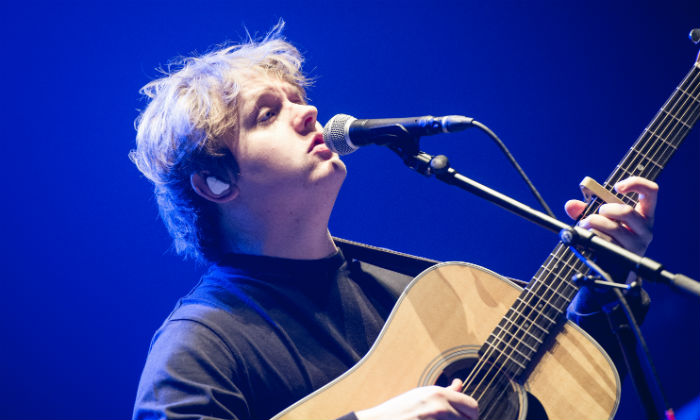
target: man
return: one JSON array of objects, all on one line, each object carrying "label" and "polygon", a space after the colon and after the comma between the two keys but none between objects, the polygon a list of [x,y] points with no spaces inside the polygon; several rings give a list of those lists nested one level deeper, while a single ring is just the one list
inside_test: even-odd
[{"label": "man", "polygon": [[[263,40],[227,48],[184,61],[183,68],[143,87],[151,101],[138,120],[137,148],[131,158],[154,185],[160,211],[178,252],[212,264],[198,285],[180,301],[154,338],[139,386],[134,418],[268,418],[346,371],[369,350],[397,299],[383,284],[382,274],[371,273],[339,251],[328,230],[328,221],[346,170],[344,163],[324,145],[315,107],[306,104],[305,87],[309,84],[300,71],[301,58],[297,50],[280,38],[279,27]],[[347,417],[407,419],[412,418],[478,418],[477,401],[459,392],[462,383],[457,379],[450,387],[421,387],[374,407],[359,407]],[[650,241],[657,187],[651,181],[635,178],[618,183],[618,192],[640,192],[640,204],[636,210],[628,206],[608,205],[582,222],[584,227],[596,228],[634,252],[643,253]],[[582,202],[567,202],[567,212],[574,217],[584,209]]]}]

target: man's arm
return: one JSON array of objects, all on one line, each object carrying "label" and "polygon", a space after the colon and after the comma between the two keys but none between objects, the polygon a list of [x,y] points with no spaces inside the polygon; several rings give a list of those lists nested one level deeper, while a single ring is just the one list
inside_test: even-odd
[{"label": "man's arm", "polygon": [[246,400],[232,379],[236,375],[232,370],[236,365],[227,346],[213,331],[198,322],[190,320],[169,320],[159,331],[154,338],[139,385],[133,416],[134,419],[232,419],[249,416]]}]

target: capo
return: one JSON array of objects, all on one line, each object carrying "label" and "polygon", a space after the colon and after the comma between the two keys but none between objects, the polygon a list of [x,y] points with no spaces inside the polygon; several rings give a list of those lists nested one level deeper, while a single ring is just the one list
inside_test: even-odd
[{"label": "capo", "polygon": [[[579,185],[580,187],[586,203],[590,203],[595,197],[606,203],[611,203],[624,204],[622,200],[606,189],[596,181],[590,177],[586,176]],[[609,236],[601,232],[591,228],[591,231],[600,237],[608,241],[612,242],[612,238]]]}]

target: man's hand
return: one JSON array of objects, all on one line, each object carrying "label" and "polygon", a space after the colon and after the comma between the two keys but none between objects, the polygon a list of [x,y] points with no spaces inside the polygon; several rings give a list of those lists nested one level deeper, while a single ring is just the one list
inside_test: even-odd
[{"label": "man's hand", "polygon": [[[655,182],[639,177],[630,177],[618,182],[614,186],[617,192],[624,194],[634,192],[639,194],[638,204],[633,208],[627,205],[613,203],[603,204],[597,214],[590,215],[579,222],[579,226],[588,229],[595,229],[612,237],[615,243],[639,255],[644,254],[652,239],[652,231],[655,209],[657,201],[658,186]],[[586,206],[583,202],[576,200],[569,200],[564,207],[568,215],[575,219],[582,213]]]},{"label": "man's hand", "polygon": [[384,403],[372,408],[356,412],[358,420],[388,419],[399,420],[428,419],[450,420],[455,419],[478,419],[478,408],[477,403],[473,398],[461,393],[462,383],[459,379],[455,379],[449,387],[432,386],[417,388],[400,395]]}]

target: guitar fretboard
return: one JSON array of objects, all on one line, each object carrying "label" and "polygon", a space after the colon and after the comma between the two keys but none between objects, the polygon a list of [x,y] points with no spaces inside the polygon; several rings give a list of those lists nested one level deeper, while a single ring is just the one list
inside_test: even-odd
[{"label": "guitar fretboard", "polygon": [[[529,284],[508,311],[480,350],[480,360],[465,382],[464,392],[477,399],[481,407],[488,407],[495,394],[486,389],[501,386],[505,377],[520,379],[521,374],[527,371],[530,363],[551,333],[558,331],[567,308],[578,290],[571,280],[572,276],[577,273],[588,274],[588,269],[564,244],[559,243],[541,266]],[[631,176],[640,176],[654,181],[678,148],[700,116],[700,67],[696,63],[630,149],[606,181],[604,187],[628,204],[634,206],[638,200],[637,194],[623,195],[614,191],[614,183]],[[603,202],[596,198],[590,201],[581,217],[585,217],[596,212]]]}]

